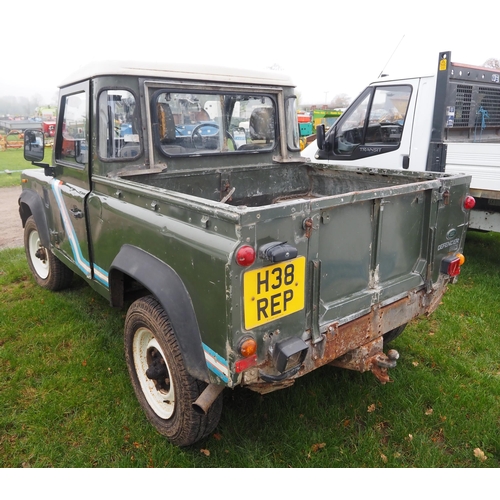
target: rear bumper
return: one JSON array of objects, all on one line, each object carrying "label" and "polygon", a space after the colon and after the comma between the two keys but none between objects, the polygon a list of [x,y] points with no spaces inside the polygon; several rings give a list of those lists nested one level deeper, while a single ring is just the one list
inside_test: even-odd
[{"label": "rear bumper", "polygon": [[[261,393],[271,392],[292,385],[295,379],[304,375],[320,367],[333,362],[348,353],[369,344],[371,349],[367,349],[367,359],[374,356],[373,345],[373,340],[380,339],[376,344],[382,348],[382,335],[397,327],[407,323],[418,316],[431,314],[438,306],[445,291],[449,280],[447,276],[441,275],[439,282],[429,291],[423,288],[409,292],[406,296],[386,305],[374,305],[369,313],[345,323],[336,322],[322,328],[321,338],[316,343],[306,339],[307,349],[303,354],[299,367],[288,367],[286,375],[277,371],[273,360],[273,356],[269,355],[265,363],[243,373],[242,385]],[[359,366],[368,369],[371,363],[360,360]]]}]

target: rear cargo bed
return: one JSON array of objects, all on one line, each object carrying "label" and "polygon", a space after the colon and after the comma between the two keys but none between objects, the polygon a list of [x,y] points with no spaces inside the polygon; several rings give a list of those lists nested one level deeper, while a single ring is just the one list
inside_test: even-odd
[{"label": "rear cargo bed", "polygon": [[255,207],[260,207],[293,198],[317,198],[370,190],[394,187],[429,181],[446,176],[427,172],[400,172],[392,170],[352,169],[327,165],[310,165],[306,164],[290,165],[272,164],[274,165],[256,165],[251,167],[213,170],[191,170],[183,172],[167,172],[155,174],[127,175],[125,173],[122,177],[147,185],[219,202],[229,196],[226,201],[229,205]]}]

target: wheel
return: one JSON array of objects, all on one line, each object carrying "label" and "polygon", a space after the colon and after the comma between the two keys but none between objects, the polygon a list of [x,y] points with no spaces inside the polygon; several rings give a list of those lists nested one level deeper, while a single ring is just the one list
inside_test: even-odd
[{"label": "wheel", "polygon": [[125,350],[126,360],[132,384],[137,397],[148,419],[159,433],[167,437],[169,441],[178,446],[189,446],[210,434],[218,424],[222,410],[222,394],[215,400],[205,416],[195,411],[192,405],[208,384],[195,379],[188,373],[170,321],[165,311],[153,296],[149,296],[137,300],[129,308],[125,322]]},{"label": "wheel", "polygon": [[60,290],[66,288],[72,283],[73,272],[67,267],[48,249],[42,246],[40,239],[38,230],[33,216],[30,216],[26,222],[24,230],[24,243],[28,264],[33,275],[37,283],[44,288],[53,291]]},{"label": "wheel", "polygon": [[383,341],[384,345],[386,345],[394,340],[403,333],[404,330],[406,326],[406,324],[404,324],[390,331],[383,335]]}]

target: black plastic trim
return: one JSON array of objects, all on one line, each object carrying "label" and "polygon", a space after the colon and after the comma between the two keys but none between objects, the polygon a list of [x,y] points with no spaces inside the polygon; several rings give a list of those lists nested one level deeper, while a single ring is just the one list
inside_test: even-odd
[{"label": "black plastic trim", "polygon": [[169,266],[154,256],[139,248],[129,245],[124,245],[113,261],[110,268],[109,279],[111,295],[113,302],[113,293],[112,288],[115,283],[121,283],[121,276],[117,276],[117,271],[130,276],[149,290],[162,305],[170,320],[185,362],[186,368],[194,378],[210,383],[210,379],[206,362],[199,328],[191,299],[184,284],[176,272]]},{"label": "black plastic trim", "polygon": [[48,226],[43,202],[39,194],[32,190],[27,189],[22,191],[19,200],[19,211],[22,221],[24,227],[29,215],[24,212],[22,205],[24,204],[28,206],[35,220],[42,245],[47,249],[50,249],[50,239]]}]

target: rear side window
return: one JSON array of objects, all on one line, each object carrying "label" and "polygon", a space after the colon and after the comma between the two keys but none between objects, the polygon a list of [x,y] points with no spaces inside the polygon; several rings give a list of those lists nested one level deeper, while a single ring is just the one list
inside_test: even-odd
[{"label": "rear side window", "polygon": [[139,122],[135,97],[129,90],[119,90],[113,89],[102,91],[99,96],[98,152],[101,159],[108,160],[119,160],[121,161],[138,157],[141,152],[141,144],[139,132]]}]

